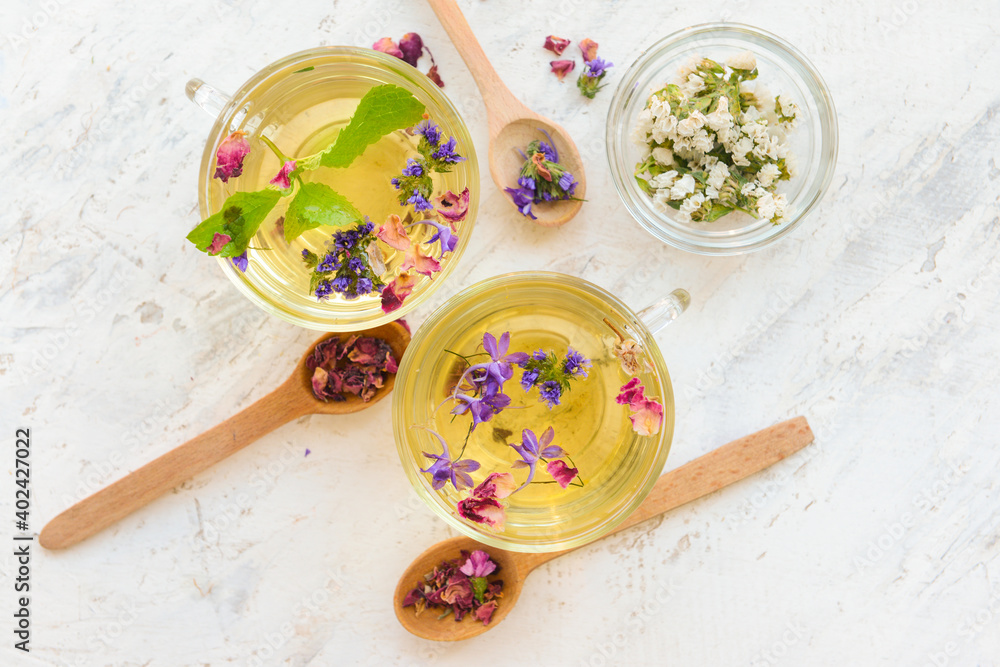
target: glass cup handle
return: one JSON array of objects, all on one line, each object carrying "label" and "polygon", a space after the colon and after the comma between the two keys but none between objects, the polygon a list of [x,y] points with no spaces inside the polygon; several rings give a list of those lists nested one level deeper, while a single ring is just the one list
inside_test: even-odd
[{"label": "glass cup handle", "polygon": [[231,101],[230,97],[197,78],[193,78],[186,83],[186,94],[188,98],[214,118],[218,118],[221,114],[223,110]]},{"label": "glass cup handle", "polygon": [[690,295],[685,289],[677,289],[658,301],[638,312],[637,315],[653,336],[665,327],[680,316],[690,304]]}]

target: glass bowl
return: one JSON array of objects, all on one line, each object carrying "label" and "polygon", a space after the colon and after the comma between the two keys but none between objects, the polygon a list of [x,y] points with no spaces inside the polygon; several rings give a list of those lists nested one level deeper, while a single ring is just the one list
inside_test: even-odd
[{"label": "glass bowl", "polygon": [[[627,209],[645,229],[662,241],[680,249],[707,255],[735,255],[757,250],[788,234],[797,227],[822,197],[832,180],[838,151],[838,124],[833,100],[821,76],[801,52],[777,36],[751,26],[735,24],[706,24],[691,27],[671,34],[646,49],[623,75],[611,102],[606,133],[607,154],[615,186]],[[795,126],[787,135],[795,173],[790,180],[781,181],[777,191],[786,195],[788,202],[785,220],[777,225],[736,211],[711,222],[687,222],[654,209],[652,198],[637,185],[634,173],[642,151],[630,135],[650,95],[675,79],[678,68],[694,55],[722,62],[735,53],[751,50],[757,58],[759,77],[753,84],[763,84],[774,94],[789,95],[800,107]]]},{"label": "glass bowl", "polygon": [[[319,151],[331,142],[365,92],[376,85],[392,84],[410,91],[426,108],[427,115],[441,127],[443,135],[456,137],[458,152],[466,158],[447,174],[435,174],[435,196],[449,190],[459,193],[468,186],[471,196],[467,217],[457,224],[459,241],[454,251],[441,260],[442,270],[432,280],[423,275],[398,311],[383,313],[378,293],[349,301],[334,294],[328,301],[319,301],[309,292],[308,275],[301,267],[301,249],[321,250],[336,228],[322,227],[308,231],[288,245],[274,224],[291,198],[282,198],[250,243],[248,270],[243,274],[228,259],[218,258],[221,269],[249,300],[265,311],[298,326],[325,331],[345,331],[373,327],[399,318],[423,303],[450,276],[467,245],[476,219],[479,199],[479,171],[472,140],[455,106],[429,78],[403,61],[370,49],[335,46],[306,50],[277,61],[257,73],[229,98],[195,78],[187,86],[188,97],[217,117],[205,146],[200,170],[199,205],[203,219],[220,210],[226,197],[238,190],[262,188],[281,166],[277,157],[253,139],[264,134],[287,154],[299,157]],[[341,192],[378,226],[389,212],[403,216],[406,210],[395,201],[395,193],[386,175],[385,182],[374,182]],[[219,143],[235,130],[245,131],[253,149],[244,162],[242,175],[225,183],[212,177]],[[405,157],[415,155],[416,138],[400,131],[391,136],[398,139],[399,156],[374,162],[398,173],[405,164]],[[338,172],[349,172],[354,166],[341,170],[322,168],[305,174],[307,179],[322,180],[338,190]],[[423,224],[410,230],[410,237],[421,242],[435,230]],[[384,246],[390,271],[401,259],[401,253]],[[325,119],[343,119],[332,126]]]},{"label": "glass bowl", "polygon": [[[644,321],[612,294],[586,281],[559,273],[523,272],[497,276],[472,285],[446,302],[418,329],[402,359],[393,396],[393,429],[404,472],[422,500],[456,530],[485,544],[513,551],[538,552],[563,550],[598,539],[626,519],[644,499],[661,473],[669,451],[674,423],[673,396],[667,368],[650,331],[659,328],[684,310],[688,293],[679,290],[643,312]],[[502,390],[512,398],[512,405],[475,428],[464,447],[461,439],[468,433],[472,418],[467,414],[452,419],[449,396],[465,364],[454,352],[467,356],[482,351],[483,334],[488,331],[499,338],[504,331],[511,332],[509,352],[555,351],[560,357],[570,346],[594,362],[586,379],[573,380],[560,405],[550,409],[539,398],[537,388],[526,392],[520,383],[522,370],[516,367]],[[476,486],[491,472],[511,472],[519,485],[528,477],[524,468],[510,468],[519,455],[507,443],[520,443],[524,427],[540,435],[548,425],[556,429],[553,443],[566,448],[585,485],[560,490],[553,481],[531,485],[507,498],[506,522],[501,532],[460,517],[456,504],[471,493],[448,484],[436,491],[424,470],[433,462],[424,453],[442,453],[442,446],[428,427],[448,441],[453,459],[473,458],[483,465],[471,475]],[[650,365],[639,374],[648,397],[658,397],[663,404],[664,420],[657,434],[639,435],[632,429],[627,406],[615,403],[620,387],[630,380],[610,350],[617,337],[603,318],[640,344]],[[552,480],[541,463],[534,480]]]}]

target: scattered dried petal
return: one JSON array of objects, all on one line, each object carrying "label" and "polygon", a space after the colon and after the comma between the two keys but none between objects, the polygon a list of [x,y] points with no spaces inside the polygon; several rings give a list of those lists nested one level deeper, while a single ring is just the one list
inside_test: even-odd
[{"label": "scattered dried petal", "polygon": [[544,48],[551,51],[557,55],[561,55],[571,42],[570,40],[549,35],[545,38]]},{"label": "scattered dried petal", "polygon": [[570,483],[578,475],[578,469],[574,467],[570,467],[560,459],[547,462],[546,470],[559,485],[563,489],[567,488]]},{"label": "scattered dried petal", "polygon": [[250,151],[249,142],[244,138],[247,132],[235,131],[223,140],[216,153],[216,163],[217,167],[213,177],[228,183],[229,178],[242,175],[243,161]]},{"label": "scattered dried petal", "polygon": [[437,260],[428,255],[424,255],[419,244],[413,244],[406,250],[403,261],[400,265],[401,271],[406,271],[411,268],[418,273],[431,277],[437,272],[441,271],[441,265]]},{"label": "scattered dried petal", "polygon": [[401,58],[410,65],[415,67],[423,51],[423,43],[421,38],[418,33],[411,32],[404,35],[399,44],[399,49],[402,53]]},{"label": "scattered dried petal", "polygon": [[398,215],[390,214],[385,223],[379,227],[377,234],[378,238],[391,247],[398,250],[407,250],[411,244],[404,225]]},{"label": "scattered dried petal", "polygon": [[231,241],[231,237],[228,235],[219,233],[215,233],[211,244],[207,247],[206,252],[210,255],[215,255],[221,252],[224,247]]},{"label": "scattered dried petal", "polygon": [[296,161],[290,160],[284,163],[276,176],[268,182],[278,186],[283,189],[287,189],[291,188],[290,174],[296,169]]},{"label": "scattered dried petal", "polygon": [[470,192],[467,186],[459,196],[449,190],[443,195],[437,199],[437,213],[442,217],[451,222],[459,222],[464,220],[467,214],[470,203]]},{"label": "scattered dried petal", "polygon": [[584,61],[592,61],[596,57],[599,44],[588,38],[584,38],[579,44],[583,57]]},{"label": "scattered dried petal", "polygon": [[373,44],[373,49],[401,59],[405,58],[404,57],[403,53],[393,40],[385,36]]},{"label": "scattered dried petal", "polygon": [[655,435],[659,432],[663,419],[663,406],[655,400],[645,399],[637,406],[632,404],[630,407],[634,412],[630,417],[633,426],[633,430],[640,435],[647,436]]},{"label": "scattered dried petal", "polygon": [[473,522],[485,525],[497,531],[502,531],[505,523],[505,509],[499,501],[492,497],[480,498],[474,495],[460,501],[457,505],[458,512],[461,517]]},{"label": "scattered dried petal", "polygon": [[428,78],[429,78],[437,85],[442,88],[445,86],[445,85],[438,72],[438,67],[434,63],[427,73]]},{"label": "scattered dried petal", "polygon": [[383,312],[387,313],[392,312],[401,307],[405,298],[411,294],[419,278],[414,275],[405,272],[400,274],[382,290],[381,297],[381,305]]},{"label": "scattered dried petal", "polygon": [[550,62],[551,70],[561,82],[565,77],[565,76],[574,70],[575,66],[575,62],[571,60],[555,60]]}]

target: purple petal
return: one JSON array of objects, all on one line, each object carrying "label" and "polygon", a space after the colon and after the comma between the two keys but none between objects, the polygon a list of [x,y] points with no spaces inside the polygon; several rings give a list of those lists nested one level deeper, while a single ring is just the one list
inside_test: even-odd
[{"label": "purple petal", "polygon": [[542,435],[539,439],[539,442],[543,447],[551,443],[554,438],[554,429],[550,426]]},{"label": "purple petal", "polygon": [[494,359],[496,359],[500,356],[498,353],[497,339],[490,333],[488,332],[484,334],[483,341],[484,350]]},{"label": "purple petal", "polygon": [[514,353],[510,353],[504,358],[507,362],[515,364],[519,364],[523,363],[529,359],[531,356],[524,352],[518,352]]},{"label": "purple petal", "polygon": [[509,331],[502,334],[499,340],[498,347],[498,351],[494,358],[497,359],[506,355],[507,351],[509,347],[510,337],[510,333]]},{"label": "purple petal", "polygon": [[557,446],[549,446],[542,450],[540,456],[547,459],[560,458],[565,456],[565,452],[561,447]]}]

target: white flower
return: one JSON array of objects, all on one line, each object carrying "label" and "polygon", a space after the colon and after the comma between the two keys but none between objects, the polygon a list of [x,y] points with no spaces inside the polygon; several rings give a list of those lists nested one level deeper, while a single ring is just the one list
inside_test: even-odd
[{"label": "white flower", "polygon": [[705,200],[705,196],[699,193],[689,197],[682,202],[679,209],[681,216],[684,220],[690,220],[692,214],[700,209]]},{"label": "white flower", "polygon": [[750,182],[743,185],[740,191],[742,196],[752,196],[757,187],[756,183]]},{"label": "white flower", "polygon": [[658,97],[653,97],[650,102],[649,110],[653,118],[658,118],[671,115],[672,113],[670,105],[667,101]]},{"label": "white flower", "polygon": [[684,64],[679,67],[678,72],[678,76],[681,80],[685,80],[692,74],[696,72],[701,60],[698,56],[692,55]]},{"label": "white flower", "polygon": [[648,140],[648,136],[653,127],[653,116],[650,109],[643,109],[638,115],[636,123],[631,136],[632,140],[639,144],[647,144]]},{"label": "white flower", "polygon": [[740,118],[740,122],[744,124],[750,123],[756,121],[760,118],[760,112],[755,106],[751,105],[742,113]]},{"label": "white flower", "polygon": [[714,146],[714,140],[705,129],[700,129],[691,139],[691,145],[693,149],[702,153],[706,153],[712,150]]},{"label": "white flower", "polygon": [[704,126],[706,117],[701,113],[697,111],[693,111],[689,116],[677,123],[677,133],[682,136],[691,136]]},{"label": "white flower", "polygon": [[655,188],[668,190],[673,184],[678,175],[677,170],[670,170],[652,177],[649,182],[651,186]]},{"label": "white flower", "polygon": [[705,193],[706,199],[710,200],[714,200],[719,198],[719,190],[710,185],[705,188]]},{"label": "white flower", "polygon": [[654,159],[660,164],[666,166],[673,163],[673,154],[670,149],[663,147],[654,147],[651,153]]},{"label": "white flower", "polygon": [[766,163],[760,170],[757,175],[757,180],[762,187],[769,187],[780,174],[780,169],[774,163]]},{"label": "white flower", "polygon": [[679,200],[694,192],[696,183],[694,178],[689,174],[685,174],[671,187],[670,194],[670,198],[673,200]]},{"label": "white flower", "polygon": [[713,131],[718,131],[724,128],[728,128],[732,126],[734,122],[734,117],[728,112],[728,98],[723,96],[719,98],[716,109],[706,116],[706,123]]},{"label": "white flower", "polygon": [[799,113],[799,107],[794,102],[779,95],[775,98],[776,106],[780,111],[782,116],[793,119]]},{"label": "white flower", "polygon": [[697,74],[692,73],[688,75],[687,79],[679,85],[681,92],[689,98],[696,96],[698,92],[699,92],[705,88],[704,79]]},{"label": "white flower", "polygon": [[735,164],[741,164],[737,159],[745,159],[745,155],[754,148],[754,140],[747,136],[743,136],[733,145],[731,151]]},{"label": "white flower", "polygon": [[787,198],[785,194],[778,194],[773,196],[773,200],[775,205],[775,220],[783,218],[786,212],[787,206]]},{"label": "white flower", "polygon": [[726,179],[730,177],[730,173],[726,163],[719,162],[713,166],[707,178],[707,184],[717,190],[722,188]]},{"label": "white flower", "polygon": [[775,100],[769,89],[763,84],[758,81],[753,91],[754,99],[756,108],[762,111],[774,109],[775,105]]},{"label": "white flower", "polygon": [[770,193],[766,192],[757,199],[756,206],[758,214],[763,219],[771,220],[775,216],[776,210],[776,205],[773,197]]},{"label": "white flower", "polygon": [[677,126],[677,118],[671,114],[664,116],[660,116],[655,122],[652,129],[652,137],[655,143],[663,143],[673,133]]},{"label": "white flower", "polygon": [[660,214],[666,214],[672,210],[668,203],[670,200],[670,191],[667,189],[658,189],[653,196],[653,206]]},{"label": "white flower", "polygon": [[726,64],[727,64],[734,69],[753,70],[756,66],[756,60],[754,54],[748,50],[734,55],[727,59]]}]

